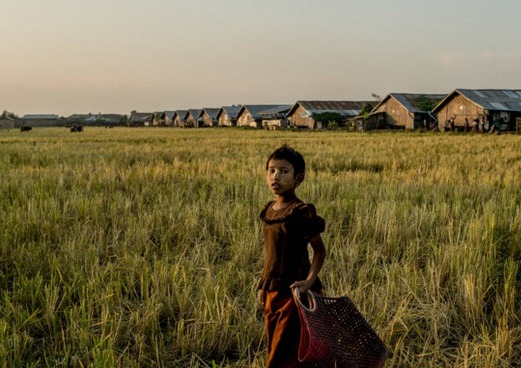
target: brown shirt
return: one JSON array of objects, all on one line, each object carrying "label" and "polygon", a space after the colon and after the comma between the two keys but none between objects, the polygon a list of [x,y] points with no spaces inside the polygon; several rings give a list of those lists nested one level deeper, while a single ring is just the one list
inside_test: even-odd
[{"label": "brown shirt", "polygon": [[[289,287],[293,282],[306,279],[311,266],[309,258],[308,247],[309,240],[323,232],[325,227],[325,221],[316,214],[316,208],[311,204],[307,204],[298,199],[282,210],[273,210],[273,201],[268,203],[259,215],[262,220],[265,246],[265,258],[263,272],[259,286],[260,290],[271,290],[289,291]],[[318,278],[311,289],[315,291],[322,289],[322,284]]]}]

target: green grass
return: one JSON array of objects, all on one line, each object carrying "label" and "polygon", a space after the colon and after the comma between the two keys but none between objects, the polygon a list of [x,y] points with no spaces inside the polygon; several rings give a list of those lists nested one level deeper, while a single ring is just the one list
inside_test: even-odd
[{"label": "green grass", "polygon": [[387,367],[515,367],[521,363],[521,271],[521,137],[513,135],[482,135],[394,133],[363,134],[340,132],[273,132],[233,129],[171,129],[89,128],[82,134],[72,134],[65,129],[49,128],[23,133],[0,129],[0,367],[262,367],[265,354],[262,315],[256,304],[256,282],[262,266],[262,241],[257,213],[271,196],[263,180],[265,157],[282,143],[289,143],[304,154],[309,169],[298,194],[303,200],[314,203],[328,224],[323,237],[329,253],[321,275],[329,295],[349,295],[392,351]]}]

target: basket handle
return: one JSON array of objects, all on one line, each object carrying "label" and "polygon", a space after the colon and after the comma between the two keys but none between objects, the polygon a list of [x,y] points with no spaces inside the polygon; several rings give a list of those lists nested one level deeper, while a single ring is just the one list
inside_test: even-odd
[{"label": "basket handle", "polygon": [[300,291],[298,287],[293,288],[293,295],[295,300],[299,307],[309,312],[311,312],[315,311],[317,305],[315,296],[313,292],[309,290],[306,291],[306,295],[309,305],[309,307],[302,303]]}]

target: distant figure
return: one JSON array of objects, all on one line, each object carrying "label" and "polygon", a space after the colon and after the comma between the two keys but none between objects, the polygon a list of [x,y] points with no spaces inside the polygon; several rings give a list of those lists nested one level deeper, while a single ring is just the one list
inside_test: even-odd
[{"label": "distant figure", "polygon": [[472,132],[476,133],[477,131],[478,133],[479,127],[479,123],[478,118],[474,118],[476,119],[473,119],[472,124]]},{"label": "distant figure", "polygon": [[451,130],[453,130],[453,126],[454,126],[452,121],[452,117],[451,119],[448,119],[445,124],[445,130],[453,131]]},{"label": "distant figure", "polygon": [[482,133],[486,132],[485,131],[485,124],[486,118],[483,116],[480,121],[479,127],[479,131]]},{"label": "distant figure", "polygon": [[484,120],[484,133],[489,131],[490,127],[489,119],[488,118],[484,118],[485,122]]},{"label": "distant figure", "polygon": [[497,132],[498,136],[499,135],[501,134],[501,123],[500,119],[494,119],[491,127],[489,131],[489,133]]},{"label": "distant figure", "polygon": [[466,133],[469,129],[469,122],[467,117],[465,117],[464,124],[464,130]]},{"label": "distant figure", "polygon": [[32,128],[31,126],[22,126],[21,128],[20,126],[20,131],[23,132],[28,132],[33,129]]}]

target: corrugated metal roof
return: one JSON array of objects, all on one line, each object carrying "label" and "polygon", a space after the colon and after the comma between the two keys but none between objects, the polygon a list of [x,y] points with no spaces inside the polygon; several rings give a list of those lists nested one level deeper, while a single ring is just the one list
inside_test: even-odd
[{"label": "corrugated metal roof", "polygon": [[86,119],[92,116],[92,114],[73,114],[69,116],[68,119],[73,119],[71,120],[78,119]]},{"label": "corrugated metal roof", "polygon": [[185,117],[186,119],[188,116],[188,114],[192,115],[193,118],[196,119],[199,117],[202,111],[202,109],[189,109],[188,112]]},{"label": "corrugated metal roof", "polygon": [[59,119],[59,116],[54,114],[27,114],[23,116],[23,119],[30,119],[34,120],[43,119],[41,120],[48,119]]},{"label": "corrugated metal roof", "polygon": [[202,113],[205,113],[209,115],[211,119],[216,119],[218,114],[220,110],[220,108],[203,108]]},{"label": "corrugated metal roof", "polygon": [[165,110],[164,115],[170,119],[172,119],[175,114],[175,111],[166,111]]},{"label": "corrugated metal roof", "polygon": [[242,105],[233,105],[231,106],[222,106],[220,111],[219,114],[222,111],[226,113],[231,119],[236,119],[239,113],[242,108]]},{"label": "corrugated metal roof", "polygon": [[[414,113],[427,112],[421,105],[427,101],[438,102],[442,100],[446,95],[444,94],[423,94],[401,93],[392,93],[388,96],[394,98],[401,104],[410,112]],[[382,102],[386,101],[387,99],[386,97]]]},{"label": "corrugated metal roof", "polygon": [[469,89],[457,89],[453,92],[459,93],[478,105],[487,110],[512,111],[521,111],[521,90],[493,89],[481,89],[477,90]]},{"label": "corrugated metal roof", "polygon": [[119,122],[126,117],[124,115],[116,114],[96,114],[88,117],[89,118],[84,119],[85,122],[89,122],[93,123],[98,122],[115,123]]},{"label": "corrugated metal roof", "polygon": [[288,113],[288,116],[292,114],[298,107],[299,105],[307,111],[310,115],[315,114],[325,113],[326,112],[337,113],[345,117],[352,117],[357,115],[365,104],[368,103],[373,106],[377,105],[377,101],[297,101],[295,105],[291,109]]},{"label": "corrugated metal roof", "polygon": [[289,110],[291,107],[291,105],[275,104],[270,105],[244,105],[243,108],[249,112],[251,116],[255,119],[259,119],[266,115],[266,114],[270,115],[277,114],[277,111],[280,111],[280,109],[285,109]]},{"label": "corrugated metal roof", "polygon": [[130,121],[135,122],[145,121],[153,118],[153,113],[147,113],[131,112]]},{"label": "corrugated metal roof", "polygon": [[261,111],[258,114],[264,117],[265,116],[281,115],[285,114],[291,109],[292,105],[282,105],[278,106]]},{"label": "corrugated metal roof", "polygon": [[188,112],[188,110],[176,110],[174,116],[175,117],[176,115],[179,116],[180,119],[184,119],[186,116]]}]

